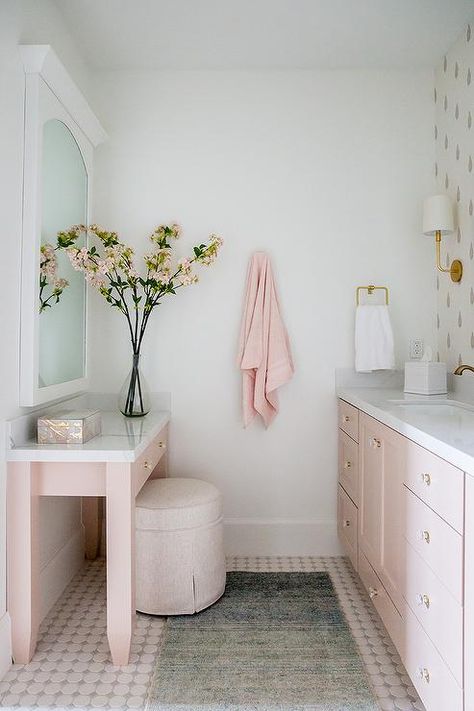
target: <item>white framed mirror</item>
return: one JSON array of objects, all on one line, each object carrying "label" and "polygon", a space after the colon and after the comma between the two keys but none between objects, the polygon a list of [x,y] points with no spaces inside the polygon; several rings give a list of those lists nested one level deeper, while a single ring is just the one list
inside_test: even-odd
[{"label": "white framed mirror", "polygon": [[21,324],[20,404],[28,406],[40,404],[84,391],[88,385],[87,360],[87,292],[83,275],[72,268],[64,251],[56,251],[57,276],[69,282],[59,299],[47,298],[52,293],[50,284],[42,291],[40,280],[40,262],[41,246],[47,244],[55,245],[57,233],[67,229],[73,224],[89,224],[94,148],[107,137],[90,108],[49,45],[21,45],[21,51],[25,72],[25,144],[23,202]]}]

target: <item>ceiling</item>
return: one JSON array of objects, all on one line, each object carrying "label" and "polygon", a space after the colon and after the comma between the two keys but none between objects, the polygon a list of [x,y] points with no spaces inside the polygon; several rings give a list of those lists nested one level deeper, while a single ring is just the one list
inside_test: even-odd
[{"label": "ceiling", "polygon": [[55,0],[56,5],[91,68],[108,70],[191,69],[232,69],[397,68],[434,67],[474,15],[474,0]]}]

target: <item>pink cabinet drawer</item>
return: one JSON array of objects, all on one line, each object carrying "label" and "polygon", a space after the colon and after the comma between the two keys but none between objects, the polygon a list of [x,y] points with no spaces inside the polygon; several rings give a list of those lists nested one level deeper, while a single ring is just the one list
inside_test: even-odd
[{"label": "pink cabinet drawer", "polygon": [[136,496],[145,482],[151,475],[165,453],[167,448],[167,428],[164,428],[135,462],[133,466],[135,473],[135,488],[134,495]]},{"label": "pink cabinet drawer", "polygon": [[461,534],[463,531],[464,485],[464,473],[444,460],[429,452],[413,442],[407,441],[405,485],[418,496]]},{"label": "pink cabinet drawer", "polygon": [[358,454],[358,444],[351,439],[345,432],[339,429],[339,463],[338,467],[340,483],[356,505],[359,503],[359,477]]},{"label": "pink cabinet drawer", "polygon": [[403,620],[401,616],[387,592],[364,554],[360,551],[359,556],[359,576],[388,632],[399,654],[402,647],[403,637]]},{"label": "pink cabinet drawer", "polygon": [[440,580],[461,605],[463,600],[463,539],[459,534],[410,491],[405,488],[405,533],[406,539],[433,571]]},{"label": "pink cabinet drawer", "polygon": [[338,486],[338,532],[340,540],[355,570],[358,570],[358,512],[357,508],[342,487]]},{"label": "pink cabinet drawer", "polygon": [[407,543],[404,588],[404,598],[447,665],[459,685],[463,685],[463,608],[440,581],[431,569],[411,546]]},{"label": "pink cabinet drawer", "polygon": [[351,437],[354,441],[358,442],[359,426],[359,410],[343,400],[339,400],[338,410],[339,422],[339,427]]},{"label": "pink cabinet drawer", "polygon": [[404,642],[401,657],[408,673],[427,711],[463,711],[463,692],[438,652],[424,631],[421,624],[407,606],[405,618]]}]

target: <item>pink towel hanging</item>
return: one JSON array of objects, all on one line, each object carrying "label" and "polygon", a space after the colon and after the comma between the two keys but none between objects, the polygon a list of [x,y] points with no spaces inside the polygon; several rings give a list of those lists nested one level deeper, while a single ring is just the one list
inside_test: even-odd
[{"label": "pink towel hanging", "polygon": [[240,337],[238,364],[242,372],[243,422],[246,428],[257,412],[261,416],[267,428],[278,411],[278,400],[277,389],[292,378],[294,371],[288,335],[280,313],[270,261],[264,252],[256,252],[251,258],[248,271],[246,295]]}]

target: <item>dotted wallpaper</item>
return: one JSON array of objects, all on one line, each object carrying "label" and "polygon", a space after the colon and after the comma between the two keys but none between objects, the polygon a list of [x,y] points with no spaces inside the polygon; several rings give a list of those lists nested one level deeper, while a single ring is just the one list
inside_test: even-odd
[{"label": "dotted wallpaper", "polygon": [[[461,362],[474,363],[474,171],[474,24],[467,26],[466,30],[452,47],[436,72],[434,96],[436,117],[434,130],[436,145],[435,173],[438,190],[449,194],[455,206],[457,230],[453,235],[443,237],[442,250],[442,262],[445,267],[455,258],[462,259],[464,270],[463,278],[460,284],[452,283],[449,274],[436,274],[437,301],[438,359],[446,362],[451,370]],[[433,237],[433,260],[435,250]]]}]

